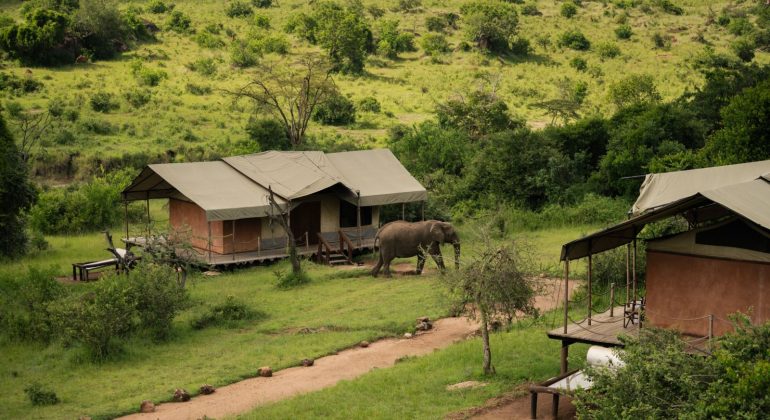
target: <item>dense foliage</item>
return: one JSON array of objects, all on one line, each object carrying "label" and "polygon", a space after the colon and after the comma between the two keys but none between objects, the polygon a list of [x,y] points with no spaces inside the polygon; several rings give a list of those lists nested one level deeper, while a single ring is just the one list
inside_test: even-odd
[{"label": "dense foliage", "polygon": [[580,418],[624,418],[640,416],[647,418],[762,418],[770,408],[770,400],[765,391],[768,385],[767,371],[770,366],[770,324],[752,326],[748,317],[739,314],[731,319],[737,330],[718,339],[712,357],[688,351],[689,345],[674,331],[642,328],[639,339],[627,339],[626,347],[619,355],[625,366],[616,369],[590,368],[586,371],[594,384],[591,390],[578,393],[576,404]]},{"label": "dense foliage", "polygon": [[5,119],[0,116],[0,258],[20,256],[25,252],[27,241],[24,222],[24,212],[32,205],[35,195],[33,188],[27,177],[27,168],[13,138],[6,127]]}]

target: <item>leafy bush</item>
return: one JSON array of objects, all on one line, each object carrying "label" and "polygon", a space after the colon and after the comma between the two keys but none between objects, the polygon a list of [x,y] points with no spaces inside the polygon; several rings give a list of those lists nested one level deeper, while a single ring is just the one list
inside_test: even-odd
[{"label": "leafy bush", "polygon": [[652,40],[655,48],[660,49],[664,49],[666,50],[671,48],[672,37],[670,35],[658,33],[654,33],[652,36]]},{"label": "leafy bush", "polygon": [[301,12],[290,15],[284,27],[285,32],[294,34],[298,37],[314,44],[317,42],[316,36],[316,32],[318,29],[318,23],[315,18],[304,13]]},{"label": "leafy bush", "polygon": [[609,99],[619,108],[627,107],[632,105],[656,102],[660,100],[660,95],[655,85],[654,79],[651,75],[641,74],[630,75],[614,83],[609,86]]},{"label": "leafy bush", "polygon": [[[93,58],[102,59],[111,58],[123,50],[128,48],[125,44],[133,34],[126,25],[126,20],[117,7],[117,2],[106,0],[79,0],[79,7],[74,16],[72,28],[84,50],[88,52]],[[138,34],[143,37],[147,33]]]},{"label": "leafy bush", "polygon": [[437,56],[449,52],[450,48],[449,44],[444,36],[440,34],[426,34],[421,38],[420,43],[421,47],[425,53],[431,56]]},{"label": "leafy bush", "polygon": [[257,64],[262,54],[261,51],[254,43],[243,40],[236,40],[230,44],[230,59],[232,64],[237,67],[247,68]]},{"label": "leafy bush", "polygon": [[245,129],[249,137],[250,142],[258,144],[258,149],[250,148],[250,152],[274,150],[289,150],[291,146],[284,127],[282,124],[274,119],[266,118],[258,118],[250,117]]},{"label": "leafy bush", "polygon": [[521,14],[527,16],[538,16],[542,15],[542,12],[537,8],[537,4],[535,3],[530,3],[523,5],[521,8]]},{"label": "leafy bush", "polygon": [[31,77],[22,78],[10,73],[0,72],[0,90],[10,92],[15,94],[30,93],[38,91],[43,87],[43,83],[38,81]]},{"label": "leafy bush", "polygon": [[168,77],[166,72],[160,69],[153,69],[145,66],[140,60],[137,59],[132,62],[130,66],[132,74],[137,80],[140,85],[149,86],[156,86],[164,79]]},{"label": "leafy bush", "polygon": [[167,5],[161,0],[151,0],[146,9],[151,13],[158,14],[165,13],[173,9],[173,5]]},{"label": "leafy bush", "polygon": [[254,310],[246,304],[237,300],[232,295],[228,295],[224,302],[210,308],[207,312],[192,320],[190,325],[195,329],[201,329],[215,325],[225,325],[227,326],[238,325],[239,321],[249,321],[258,320],[268,317],[264,312]]},{"label": "leafy bush", "polygon": [[137,296],[136,301],[136,309],[140,322],[140,326],[146,330],[157,340],[163,340],[167,338],[170,332],[173,320],[177,313],[183,308],[187,301],[187,295],[185,290],[176,280],[177,274],[173,268],[167,265],[162,265],[142,263],[130,273],[130,280]]},{"label": "leafy bush", "polygon": [[254,47],[255,48],[263,53],[273,53],[283,55],[288,55],[291,44],[284,36],[276,35],[266,32],[261,32],[258,36],[251,41]]},{"label": "leafy bush", "polygon": [[271,26],[269,17],[263,14],[256,14],[253,20],[254,25],[259,28],[265,29],[269,29]]},{"label": "leafy bush", "polygon": [[684,14],[684,10],[680,7],[676,5],[669,0],[654,0],[654,4],[659,7],[665,12],[674,15],[680,15]]},{"label": "leafy bush", "polygon": [[301,286],[310,283],[311,279],[305,270],[298,273],[288,272],[285,273],[279,270],[277,270],[274,272],[278,280],[277,287],[281,289],[288,289]]},{"label": "leafy bush", "polygon": [[217,65],[215,59],[209,57],[207,58],[201,58],[193,62],[187,64],[186,67],[191,70],[196,72],[204,76],[211,76],[215,74],[217,70]]},{"label": "leafy bush", "polygon": [[473,138],[479,138],[485,135],[514,128],[524,124],[515,120],[510,116],[507,104],[494,94],[482,91],[475,91],[463,97],[452,98],[443,103],[437,105],[436,112],[438,121],[441,126],[457,128],[465,131]]},{"label": "leafy bush", "polygon": [[178,33],[186,33],[190,32],[191,28],[191,18],[180,11],[173,11],[167,20],[166,25],[168,29]]},{"label": "leafy bush", "polygon": [[412,34],[400,32],[398,28],[398,21],[394,19],[389,19],[380,21],[379,30],[379,36],[377,46],[378,53],[392,59],[397,57],[400,52],[414,51],[414,38]]},{"label": "leafy bush", "polygon": [[570,62],[570,66],[574,68],[579,71],[585,71],[588,67],[587,61],[584,59],[580,57],[574,57]]},{"label": "leafy bush", "polygon": [[586,38],[584,34],[578,30],[569,30],[559,35],[558,46],[565,47],[576,50],[588,50],[590,47],[590,41]]},{"label": "leafy bush", "polygon": [[30,267],[25,275],[14,276],[10,274],[0,278],[0,322],[1,330],[11,338],[49,342],[55,337],[57,330],[51,306],[55,301],[67,295],[65,287],[55,280],[55,274],[52,269],[42,270],[35,267]]},{"label": "leafy bush", "polygon": [[140,108],[147,104],[151,100],[152,96],[152,92],[147,89],[138,89],[134,88],[127,91],[123,94],[127,102],[134,108]]},{"label": "leafy bush", "polygon": [[89,101],[91,107],[94,111],[103,113],[107,113],[115,109],[119,108],[118,102],[114,102],[114,95],[110,93],[101,91],[93,94]]},{"label": "leafy bush", "polygon": [[212,90],[211,87],[192,83],[187,83],[185,86],[185,90],[190,93],[197,96],[206,95],[210,94]]},{"label": "leafy bush", "polygon": [[194,38],[195,42],[200,46],[204,48],[215,49],[221,48],[225,46],[225,42],[218,36],[207,31],[203,31],[196,34]]},{"label": "leafy bush", "polygon": [[742,61],[746,62],[750,62],[754,59],[756,46],[754,42],[750,39],[744,38],[739,38],[734,41],[730,46],[733,51]]},{"label": "leafy bush", "polygon": [[618,26],[615,30],[615,34],[618,39],[626,40],[631,38],[633,34],[633,31],[630,25],[625,24]]},{"label": "leafy bush", "polygon": [[272,0],[251,0],[251,2],[254,7],[261,8],[269,8],[272,6],[273,2]]},{"label": "leafy bush", "polygon": [[80,121],[80,126],[87,131],[95,134],[102,135],[109,135],[114,133],[118,130],[115,126],[108,121],[96,118],[86,118]]},{"label": "leafy bush", "polygon": [[229,3],[225,6],[225,13],[228,17],[232,18],[239,17],[247,17],[253,15],[253,10],[249,4],[237,0]]},{"label": "leafy bush", "polygon": [[398,3],[394,11],[399,11],[407,13],[413,12],[419,9],[422,5],[422,0],[398,0]]},{"label": "leafy bush", "polygon": [[476,43],[479,48],[483,50],[502,52],[510,52],[510,45],[518,33],[518,17],[515,7],[510,4],[497,1],[487,2],[480,2],[476,1],[462,5],[461,11],[465,16],[465,30],[467,39]]},{"label": "leafy bush", "polygon": [[317,105],[313,116],[313,120],[325,125],[335,125],[337,126],[349,124],[355,122],[355,104],[346,97],[340,94],[335,94],[330,97],[324,102]]},{"label": "leafy bush", "polygon": [[70,17],[64,13],[48,9],[35,8],[23,14],[24,22],[0,28],[0,47],[14,58],[19,58],[23,63],[32,64],[53,65],[71,61],[74,57],[74,52],[68,50],[65,38],[70,21]]},{"label": "leafy bush", "polygon": [[446,21],[440,16],[432,15],[434,16],[429,16],[425,18],[425,25],[427,30],[435,32],[441,32],[445,30],[447,26]]},{"label": "leafy bush", "polygon": [[576,15],[578,10],[576,5],[572,2],[568,1],[563,3],[562,4],[560,8],[560,13],[562,16],[566,18],[570,18]]},{"label": "leafy bush", "polygon": [[365,112],[379,113],[381,110],[381,106],[378,100],[374,97],[366,97],[362,99],[358,102],[358,109]]},{"label": "leafy bush", "polygon": [[104,176],[94,177],[91,181],[78,185],[72,185],[66,188],[57,188],[42,192],[37,202],[29,212],[29,223],[33,229],[46,234],[54,234],[86,232],[107,229],[115,225],[121,220],[122,212],[120,208],[121,192],[131,182],[131,173],[127,171],[118,171]]},{"label": "leafy bush", "polygon": [[606,43],[602,43],[597,45],[596,50],[599,56],[604,59],[610,59],[619,56],[621,52],[619,47],[613,43],[608,42]]},{"label": "leafy bush", "polygon": [[728,31],[733,35],[738,36],[747,35],[754,31],[754,25],[746,18],[737,18],[731,20],[727,27]]},{"label": "leafy bush", "polygon": [[33,406],[41,406],[54,405],[60,402],[59,398],[54,391],[47,390],[43,386],[36,382],[24,388],[25,393]]},{"label": "leafy bush", "polygon": [[325,2],[318,5],[313,15],[316,26],[311,36],[328,54],[334,70],[344,73],[359,73],[363,71],[366,55],[374,50],[371,30],[363,14],[363,8],[357,7],[352,3],[344,7],[332,2]]}]

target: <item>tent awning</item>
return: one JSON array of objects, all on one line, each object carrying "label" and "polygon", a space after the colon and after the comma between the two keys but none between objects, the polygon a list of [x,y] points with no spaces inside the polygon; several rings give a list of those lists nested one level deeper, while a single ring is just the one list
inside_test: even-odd
[{"label": "tent awning", "polygon": [[697,193],[648,211],[643,214],[603,230],[563,245],[561,256],[561,260],[569,259],[574,260],[621,246],[631,242],[647,224],[687,212],[690,213],[690,217],[700,222],[723,216],[731,212],[765,229],[770,229],[770,181],[764,175],[756,179]]},{"label": "tent awning", "polygon": [[327,155],[328,159],[344,178],[354,191],[360,192],[360,205],[369,206],[422,201],[427,200],[427,190],[406,170],[389,149],[376,149],[372,150],[332,153]]},{"label": "tent awning", "polygon": [[[131,185],[123,191],[123,198],[127,201],[158,198],[171,198],[184,199],[194,202],[205,211],[207,220],[233,220],[256,217],[263,217],[269,215],[268,191],[241,174],[222,161],[164,164],[153,164],[144,169]],[[279,199],[279,204],[284,202]]]}]

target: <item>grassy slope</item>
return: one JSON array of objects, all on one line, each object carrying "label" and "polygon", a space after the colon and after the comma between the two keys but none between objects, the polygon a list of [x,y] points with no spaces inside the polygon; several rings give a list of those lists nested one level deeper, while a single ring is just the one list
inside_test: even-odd
[{"label": "grassy slope", "polygon": [[[705,23],[709,8],[717,12],[729,2],[684,0],[675,2],[685,7],[686,15],[674,16],[657,11],[647,15],[638,8],[624,10],[597,2],[584,2],[577,16],[567,19],[558,14],[560,2],[536,1],[544,16],[521,16],[521,34],[532,41],[535,54],[523,60],[488,56],[474,52],[455,51],[443,59],[444,64],[434,64],[420,51],[406,54],[394,61],[373,56],[363,77],[338,76],[337,81],[342,91],[356,100],[372,95],[382,103],[383,114],[362,113],[353,126],[338,128],[312,126],[311,132],[340,132],[357,138],[365,145],[381,144],[387,128],[397,123],[414,123],[431,117],[435,103],[481,84],[480,77],[486,74],[498,80],[497,91],[515,112],[539,127],[550,119],[540,110],[532,108],[531,104],[558,96],[556,84],[563,77],[588,82],[590,92],[582,112],[612,112],[606,98],[608,84],[630,73],[652,73],[664,98],[671,99],[701,82],[687,62],[704,47],[691,39],[700,30],[717,51],[725,51],[733,37],[723,28]],[[158,43],[142,45],[117,60],[53,69],[32,69],[32,75],[46,84],[42,92],[18,98],[4,97],[29,105],[45,105],[51,98],[61,98],[80,111],[80,121],[94,118],[111,122],[117,129],[112,135],[97,135],[75,126],[76,141],[68,146],[47,142],[44,152],[62,159],[66,154],[79,153],[79,159],[116,156],[126,153],[180,151],[244,138],[243,127],[251,109],[245,102],[236,106],[219,90],[238,87],[250,79],[252,71],[230,68],[227,48],[212,50],[199,47],[190,36],[161,31]],[[132,109],[121,96],[123,92],[138,85],[129,72],[129,62],[136,57],[144,59],[150,67],[163,68],[170,77],[153,90],[153,101],[141,109]],[[245,37],[249,20],[228,18],[224,14],[224,3],[198,0],[176,1],[177,9],[191,15],[195,27],[200,31],[207,23],[220,23]],[[363,1],[389,10],[384,17],[399,17],[402,28],[414,31],[418,37],[425,32],[424,17],[444,11],[458,12],[463,1],[424,1],[421,12],[407,14],[391,12],[397,1],[376,2]],[[558,33],[574,28],[582,30],[595,46],[605,42],[615,42],[623,52],[617,58],[602,60],[596,51],[578,52],[556,47]],[[283,0],[278,7],[258,11],[270,17],[274,31],[280,32],[287,18],[296,11],[308,9],[307,3],[300,0]],[[113,92],[121,103],[120,109],[106,115],[92,112],[87,101],[97,91]],[[219,61],[217,75],[208,78],[187,69],[184,65],[202,57],[212,57]],[[615,40],[614,30],[622,14],[628,14],[627,23],[633,27],[634,35],[629,41]],[[655,33],[671,35],[674,40],[670,50],[654,50],[651,36]],[[574,57],[584,57],[595,73],[578,72],[567,64]],[[189,83],[211,87],[212,93],[202,96],[191,95],[184,87]],[[290,36],[293,55],[314,48]],[[448,35],[452,45],[456,47],[463,38],[462,28]],[[0,8],[15,15],[18,2],[3,2]],[[163,26],[167,15],[146,14],[146,18]],[[7,70],[23,76],[26,69],[6,62]],[[544,49],[535,40],[546,36],[552,44]],[[759,53],[757,61],[768,62],[768,53]],[[200,154],[190,153],[187,158],[200,158]],[[145,3],[128,1],[121,3],[140,5]]]},{"label": "grassy slope", "polygon": [[[254,374],[259,366],[270,365],[275,369],[289,367],[305,357],[317,357],[354,344],[362,340],[401,333],[409,328],[417,316],[439,317],[446,313],[447,304],[435,277],[396,277],[391,280],[310,265],[313,284],[293,291],[279,291],[274,287],[273,266],[246,269],[216,277],[196,278],[189,289],[194,303],[178,317],[171,342],[156,345],[141,337],[127,342],[125,354],[116,360],[97,365],[82,361],[82,354],[78,349],[1,341],[0,380],[0,412],[6,417],[72,418],[82,415],[107,416],[134,410],[142,399],[166,400],[177,386],[192,390],[204,383],[223,385]],[[447,395],[447,408],[474,405],[526,378],[535,378],[553,374],[557,352],[543,335],[544,326],[537,326],[531,332],[500,336],[498,367],[502,374],[492,387],[482,391]],[[52,249],[35,257],[0,267],[5,272],[17,272],[29,266],[54,264],[58,273],[67,275],[70,261],[103,257],[101,233],[74,237],[50,237]],[[201,331],[190,330],[189,321],[208,306],[223,301],[227,295],[233,295],[271,316],[264,321],[244,324],[235,329],[212,328]],[[449,353],[441,359],[417,363],[441,364],[443,373],[430,381],[430,390],[460,378],[476,376],[480,373],[480,351],[476,342]],[[516,234],[526,237],[544,265],[554,265],[559,245],[593,228],[583,227]],[[21,390],[33,381],[38,381],[57,392],[63,403],[53,407],[33,408]],[[510,365],[519,351],[509,352],[508,346],[528,346],[533,342],[531,352],[543,354],[531,365]],[[399,369],[393,377],[376,376],[369,388],[373,395],[383,391],[404,376]],[[469,227],[463,227],[465,256],[471,256],[478,245]],[[327,329],[315,334],[296,334],[302,327]],[[395,393],[399,389],[421,385],[404,383],[387,392]],[[91,284],[70,285],[80,291],[90,288]],[[285,264],[276,268],[287,269]]]}]

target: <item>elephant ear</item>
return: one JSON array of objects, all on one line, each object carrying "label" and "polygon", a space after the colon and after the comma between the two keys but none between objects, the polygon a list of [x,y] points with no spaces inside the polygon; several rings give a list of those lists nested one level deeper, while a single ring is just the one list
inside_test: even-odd
[{"label": "elephant ear", "polygon": [[445,239],[445,234],[444,229],[441,222],[433,222],[431,226],[429,233],[430,238],[434,241],[436,241],[440,243],[444,243]]}]

